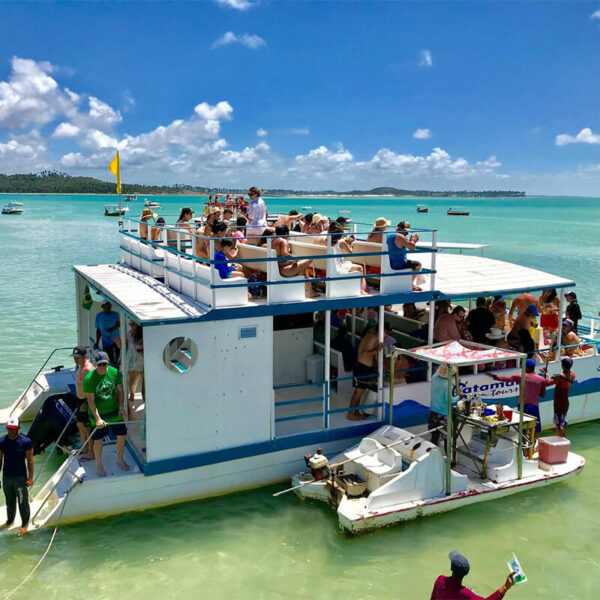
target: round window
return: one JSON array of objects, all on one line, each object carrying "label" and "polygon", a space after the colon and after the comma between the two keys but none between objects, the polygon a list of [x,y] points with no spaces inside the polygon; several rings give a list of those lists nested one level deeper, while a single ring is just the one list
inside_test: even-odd
[{"label": "round window", "polygon": [[190,338],[182,337],[178,337],[171,340],[166,346],[163,352],[163,361],[166,367],[172,371],[180,374],[188,372],[196,363],[198,356],[198,351],[197,346]]}]

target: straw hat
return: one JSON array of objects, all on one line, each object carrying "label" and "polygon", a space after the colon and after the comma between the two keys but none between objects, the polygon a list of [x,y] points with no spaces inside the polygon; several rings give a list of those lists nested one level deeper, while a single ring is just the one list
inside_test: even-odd
[{"label": "straw hat", "polygon": [[314,213],[313,216],[312,220],[312,224],[318,225],[320,223],[327,220],[327,217],[318,213]]},{"label": "straw hat", "polygon": [[485,335],[487,339],[494,340],[498,340],[504,338],[504,334],[500,328],[491,328]]},{"label": "straw hat", "polygon": [[381,228],[382,227],[386,227],[391,225],[391,221],[388,220],[384,217],[380,217],[375,220],[374,226],[377,227]]},{"label": "straw hat", "polygon": [[[440,365],[437,370],[437,374],[441,377],[443,378],[447,378],[448,376],[448,365],[446,364],[440,364]],[[458,369],[456,365],[452,365],[452,374],[455,375],[458,371]]]},{"label": "straw hat", "polygon": [[149,207],[145,207],[142,211],[142,213],[140,219],[142,219],[145,217],[150,217],[156,220],[157,216],[157,214],[153,212],[151,208]]}]

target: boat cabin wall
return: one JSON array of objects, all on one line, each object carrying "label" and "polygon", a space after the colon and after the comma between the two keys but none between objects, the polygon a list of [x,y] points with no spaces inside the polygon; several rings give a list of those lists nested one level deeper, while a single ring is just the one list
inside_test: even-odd
[{"label": "boat cabin wall", "polygon": [[200,322],[144,327],[144,359],[146,394],[146,437],[148,462],[212,451],[271,439],[273,395],[272,386],[272,317]]}]

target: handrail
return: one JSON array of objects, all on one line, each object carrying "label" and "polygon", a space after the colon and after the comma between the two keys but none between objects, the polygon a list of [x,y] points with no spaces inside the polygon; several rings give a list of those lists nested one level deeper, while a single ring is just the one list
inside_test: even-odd
[{"label": "handrail", "polygon": [[65,347],[55,348],[49,355],[43,364],[29,384],[25,391],[21,395],[20,399],[10,412],[9,415],[12,416],[13,412],[20,406],[22,402],[26,397],[28,392],[31,388],[33,384],[36,380],[38,375],[42,372],[52,357],[57,351],[66,350],[72,350],[73,346]]},{"label": "handrail", "polygon": [[[54,484],[38,508],[31,521],[34,525],[35,520],[40,512],[63,479],[64,473]],[[82,451],[90,441],[94,433],[95,433],[99,427],[95,426],[84,443],[82,443],[81,447],[71,453],[63,464],[64,464],[68,461],[72,461],[80,455]],[[141,424],[143,421],[136,421],[122,420],[124,421],[110,422],[110,425],[125,424]],[[83,480],[70,471],[69,472],[78,479],[80,484]],[[40,494],[43,490],[43,487],[40,491]],[[59,468],[62,468],[62,464]]]}]

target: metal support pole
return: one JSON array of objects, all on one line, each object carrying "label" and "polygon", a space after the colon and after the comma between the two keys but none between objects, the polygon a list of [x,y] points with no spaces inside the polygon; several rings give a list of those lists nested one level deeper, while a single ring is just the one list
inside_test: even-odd
[{"label": "metal support pole", "polygon": [[556,341],[557,345],[557,352],[555,360],[560,360],[560,350],[562,343],[562,321],[564,317],[565,311],[565,303],[564,288],[561,287],[559,297],[560,301],[559,308],[559,324],[558,328]]},{"label": "metal support pole", "polygon": [[[378,353],[378,382],[377,405],[378,403],[377,413],[379,413],[381,409],[383,398],[383,377],[384,355],[383,347]],[[384,312],[385,308],[384,305],[379,305],[379,321],[378,325],[379,329],[378,334],[378,343],[383,345],[384,337]]]},{"label": "metal support pole", "polygon": [[325,349],[324,372],[323,395],[323,428],[328,430],[329,420],[328,412],[329,408],[330,388],[330,355],[331,333],[331,311],[327,310],[325,313]]},{"label": "metal support pole", "polygon": [[[267,281],[270,282],[276,279],[271,277],[273,270],[273,262],[271,261],[272,239],[270,236],[266,238],[267,244]],[[272,293],[270,293],[272,288],[271,286],[267,286],[267,303],[271,304]],[[279,264],[277,261],[275,264],[275,268],[279,269]]]},{"label": "metal support pole", "polygon": [[352,338],[351,341],[353,346],[355,346],[356,323],[356,308],[352,308],[351,330],[351,334]]},{"label": "metal support pole", "polygon": [[214,261],[214,240],[212,237],[209,241],[209,257],[211,262],[209,265],[210,271],[211,293],[211,306],[214,308],[216,305],[216,290],[214,286],[216,277]]},{"label": "metal support pole", "polygon": [[389,425],[393,427],[393,406],[394,386],[395,374],[394,369],[395,359],[397,355],[395,349],[390,356],[390,385],[389,394],[388,413],[388,417]]},{"label": "metal support pole", "polygon": [[451,495],[452,492],[451,487],[452,480],[451,475],[452,449],[452,388],[452,365],[448,365],[447,382],[447,416],[446,439],[446,475],[445,479],[446,495]]},{"label": "metal support pole", "polygon": [[521,359],[521,375],[519,395],[519,416],[518,439],[517,457],[518,479],[522,479],[522,466],[523,454],[522,450],[523,436],[523,425],[524,403],[525,379],[526,356]]},{"label": "metal support pole", "polygon": [[[433,344],[433,338],[435,314],[435,301],[429,301],[429,308],[428,331],[428,345]],[[432,231],[432,250],[435,250],[431,254],[431,270],[436,271],[437,247],[437,231]],[[430,290],[432,293],[435,289],[435,273],[430,274]],[[431,382],[433,364],[428,362],[427,380]]]}]

